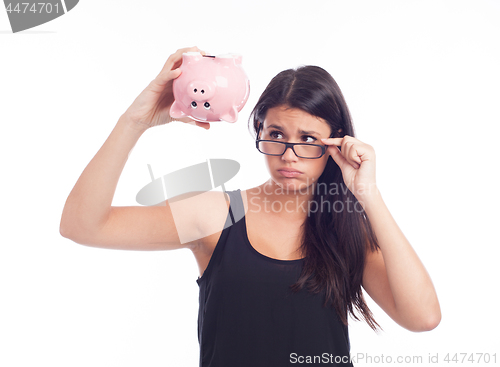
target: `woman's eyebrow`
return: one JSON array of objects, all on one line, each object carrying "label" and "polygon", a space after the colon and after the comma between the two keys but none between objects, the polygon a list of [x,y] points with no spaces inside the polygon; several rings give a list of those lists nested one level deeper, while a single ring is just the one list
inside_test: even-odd
[{"label": "woman's eyebrow", "polygon": [[314,131],[308,131],[300,130],[299,132],[300,134],[311,135],[320,135],[320,134]]},{"label": "woman's eyebrow", "polygon": [[[312,131],[299,130],[300,135],[301,134],[308,135],[321,135],[318,132]],[[273,128],[281,130],[284,130],[283,127],[275,124],[272,124],[267,127],[269,128]]]}]

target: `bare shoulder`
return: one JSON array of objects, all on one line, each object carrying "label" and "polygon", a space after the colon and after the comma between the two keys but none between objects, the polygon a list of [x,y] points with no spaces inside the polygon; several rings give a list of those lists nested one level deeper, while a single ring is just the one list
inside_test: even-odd
[{"label": "bare shoulder", "polygon": [[[206,192],[193,192],[175,197],[169,200],[169,204],[180,241],[186,243],[195,243],[198,245],[203,245],[203,239],[208,236],[219,231],[223,226],[228,211],[229,203],[229,196],[223,192],[212,191]],[[196,222],[195,231],[191,224]]]},{"label": "bare shoulder", "polygon": [[[230,203],[230,199],[229,195],[223,192],[213,191],[197,194],[196,197],[191,197],[194,201],[188,205],[196,208],[198,228],[197,239],[195,239],[196,246],[191,248],[197,262],[199,268],[200,276],[203,274],[210,260],[216,246],[222,233],[229,210]],[[188,236],[193,234],[187,233]]]},{"label": "bare shoulder", "polygon": [[[197,193],[192,203],[183,205],[186,207],[193,207],[192,212],[196,212],[199,216],[197,222],[199,223],[200,233],[200,237],[202,244],[206,240],[208,236],[222,232],[229,210],[230,204],[230,197],[226,192],[213,191],[202,193]],[[248,211],[248,199],[247,191],[241,191],[241,195],[245,213]],[[210,239],[207,240],[212,243]]]}]

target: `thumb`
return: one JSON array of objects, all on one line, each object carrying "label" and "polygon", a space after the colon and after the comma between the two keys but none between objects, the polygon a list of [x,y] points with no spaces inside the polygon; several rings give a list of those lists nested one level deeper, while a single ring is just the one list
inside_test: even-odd
[{"label": "thumb", "polygon": [[206,130],[210,129],[210,123],[197,121],[192,119],[188,117],[183,117],[185,118],[176,119],[177,121],[181,121],[188,124],[195,126],[198,126],[203,128]]},{"label": "thumb", "polygon": [[201,127],[207,130],[210,129],[210,125],[209,123],[201,122],[196,121],[196,125]]},{"label": "thumb", "polygon": [[340,151],[337,147],[338,146],[330,146],[329,149],[330,155],[340,168],[342,168],[345,163],[346,165],[347,161],[342,155]]}]

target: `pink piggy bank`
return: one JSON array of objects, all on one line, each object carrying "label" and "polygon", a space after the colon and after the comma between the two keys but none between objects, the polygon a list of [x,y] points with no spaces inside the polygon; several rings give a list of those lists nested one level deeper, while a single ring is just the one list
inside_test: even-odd
[{"label": "pink piggy bank", "polygon": [[171,118],[179,118],[188,117],[194,120],[205,122],[227,121],[232,123],[237,121],[238,115],[248,99],[250,90],[249,81],[241,65],[242,61],[242,56],[232,54],[216,56],[203,56],[198,52],[183,53],[183,59],[181,67],[182,74],[173,81],[173,92],[175,100],[170,109]]}]

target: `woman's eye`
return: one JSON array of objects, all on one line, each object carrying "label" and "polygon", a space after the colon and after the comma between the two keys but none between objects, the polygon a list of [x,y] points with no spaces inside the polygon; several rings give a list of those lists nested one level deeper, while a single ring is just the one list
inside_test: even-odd
[{"label": "woman's eye", "polygon": [[303,137],[304,139],[305,140],[311,139],[309,141],[304,141],[307,143],[314,143],[317,139],[315,137],[309,136],[305,136]]},{"label": "woman's eye", "polygon": [[282,135],[280,132],[276,131],[271,131],[270,134],[269,134],[271,138],[273,138],[277,139],[283,136]]}]

